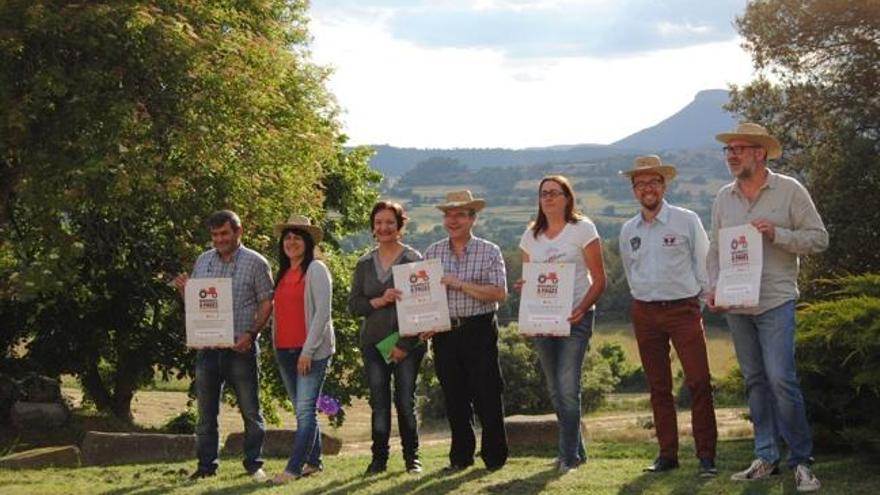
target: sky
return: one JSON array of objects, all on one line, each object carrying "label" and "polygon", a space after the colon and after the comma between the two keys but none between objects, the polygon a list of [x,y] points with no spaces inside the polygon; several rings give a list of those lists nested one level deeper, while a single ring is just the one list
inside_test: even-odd
[{"label": "sky", "polygon": [[350,144],[388,144],[401,147],[434,148],[497,147],[518,148],[587,143],[608,144],[657,123],[689,104],[699,90],[725,88],[730,84],[745,84],[754,77],[751,60],[734,28],[734,18],[743,13],[747,0],[313,0],[310,7],[313,61],[333,69],[328,85],[343,111],[341,119]]}]

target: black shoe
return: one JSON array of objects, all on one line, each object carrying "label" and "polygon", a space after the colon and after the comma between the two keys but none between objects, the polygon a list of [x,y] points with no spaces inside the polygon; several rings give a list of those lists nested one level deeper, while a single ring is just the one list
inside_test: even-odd
[{"label": "black shoe", "polygon": [[653,464],[645,468],[643,472],[658,473],[668,471],[679,468],[679,462],[675,459],[669,459],[661,457],[658,457]]},{"label": "black shoe", "polygon": [[201,470],[197,470],[189,476],[189,480],[197,480],[205,478],[212,477],[216,476],[216,472],[205,471]]},{"label": "black shoe", "polygon": [[462,465],[453,463],[443,468],[442,471],[445,474],[449,474],[461,471],[471,466],[469,465]]},{"label": "black shoe", "polygon": [[701,458],[699,461],[699,476],[707,478],[717,476],[718,471],[715,465],[714,459],[710,458]]},{"label": "black shoe", "polygon": [[364,474],[368,476],[378,474],[386,471],[387,467],[385,461],[381,461],[379,460],[373,459],[369,466],[367,468]]},{"label": "black shoe", "polygon": [[407,473],[414,474],[420,474],[423,470],[422,464],[418,458],[407,460],[406,459],[405,464]]}]

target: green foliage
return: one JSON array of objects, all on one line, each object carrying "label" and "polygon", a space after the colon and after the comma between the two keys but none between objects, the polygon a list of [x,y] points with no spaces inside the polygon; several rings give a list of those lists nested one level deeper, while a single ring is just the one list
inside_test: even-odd
[{"label": "green foliage", "polygon": [[[730,109],[753,121],[764,123],[783,142],[784,159],[774,163],[774,167],[797,172],[805,178],[832,239],[828,250],[807,263],[806,278],[880,271],[880,234],[874,226],[880,223],[880,200],[873,187],[880,181],[880,102],[877,98],[876,82],[880,77],[880,13],[875,2],[865,0],[846,2],[831,0],[765,0],[750,3],[737,24],[759,72],[759,78],[745,87],[733,88]],[[854,210],[859,212],[859,221],[851,221]]]},{"label": "green foliage", "polygon": [[[838,442],[860,439],[860,443],[873,443],[875,449],[880,437],[880,420],[876,413],[880,405],[880,298],[866,294],[858,294],[853,290],[864,282],[865,278],[843,278],[839,284],[846,295],[840,298],[813,303],[799,312],[797,347],[799,371],[808,413],[820,439]],[[865,292],[876,293],[876,285]]]},{"label": "green foliage", "polygon": [[[27,354],[48,374],[75,373],[98,408],[128,418],[133,391],[151,382],[155,368],[164,373],[191,372],[194,356],[183,347],[182,308],[176,293],[165,284],[176,273],[189,270],[196,255],[209,244],[203,219],[215,209],[230,208],[242,215],[245,244],[266,254],[274,252],[272,226],[296,210],[326,224],[331,242],[362,223],[379,177],[367,167],[368,149],[345,150],[334,101],[323,85],[328,72],[309,61],[305,2],[274,0],[255,2],[172,2],[143,0],[123,2],[0,2],[0,173],[0,309],[12,319],[11,335],[30,338]],[[324,220],[327,211],[340,213],[340,219]],[[264,355],[264,370],[273,361]]]},{"label": "green foliage", "polygon": [[162,427],[162,430],[171,434],[194,434],[198,420],[198,416],[195,410],[191,408],[187,408],[187,409],[171,419]]},{"label": "green foliage", "polygon": [[[507,327],[500,329],[498,343],[500,366],[505,384],[504,393],[505,414],[539,414],[553,411],[538,357],[528,339],[519,333],[514,323]],[[603,404],[605,396],[613,390],[618,380],[612,369],[614,364],[596,352],[590,352],[585,360],[582,375],[582,407],[584,413],[596,410]],[[445,418],[445,408],[439,382],[434,372],[432,355],[428,355],[422,365],[419,393],[421,397],[419,408],[422,415],[428,418]]]}]

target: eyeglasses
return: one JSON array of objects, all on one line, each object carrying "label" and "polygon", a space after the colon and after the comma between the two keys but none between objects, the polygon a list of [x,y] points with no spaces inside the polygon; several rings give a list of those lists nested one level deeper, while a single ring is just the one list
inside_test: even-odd
[{"label": "eyeglasses", "polygon": [[638,191],[643,191],[649,187],[653,189],[659,188],[660,186],[665,185],[663,181],[659,179],[651,179],[653,180],[634,182],[632,188]]},{"label": "eyeglasses", "polygon": [[560,196],[564,196],[566,195],[564,191],[560,190],[545,190],[540,192],[540,197],[543,198],[556,198]]},{"label": "eyeglasses", "polygon": [[736,155],[741,155],[745,149],[751,149],[760,148],[763,146],[757,145],[738,145],[734,146],[727,146],[721,147],[725,155],[732,153]]}]

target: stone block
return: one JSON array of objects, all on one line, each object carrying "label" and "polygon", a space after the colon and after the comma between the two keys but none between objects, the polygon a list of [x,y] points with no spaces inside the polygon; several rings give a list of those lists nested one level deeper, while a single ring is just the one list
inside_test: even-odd
[{"label": "stone block", "polygon": [[195,458],[196,448],[196,437],[192,435],[181,435],[142,433],[121,433],[88,431],[85,436],[81,446],[83,465],[111,465],[177,461]]},{"label": "stone block", "polygon": [[57,402],[62,400],[60,381],[33,373],[28,373],[20,382],[21,389],[23,396],[23,400],[30,402]]},{"label": "stone block", "polygon": [[[271,429],[266,431],[266,435],[263,448],[263,454],[268,457],[289,457],[293,446],[295,430],[283,429]],[[241,455],[243,452],[244,433],[240,432],[229,434],[224,442],[223,455]],[[343,442],[339,439],[326,434],[322,432],[322,454],[327,455],[335,455],[340,452]]]},{"label": "stone block", "polygon": [[[559,429],[557,420],[555,415],[550,414],[546,415],[516,415],[505,418],[505,424],[509,447],[516,448],[536,447],[541,448],[554,447],[558,446],[558,439]],[[582,435],[586,436],[586,427],[582,420],[580,425]]]},{"label": "stone block", "polygon": [[72,468],[79,467],[81,463],[80,449],[74,445],[50,447],[29,450],[13,454],[0,458],[0,468],[13,469],[39,469],[51,467],[55,467]]},{"label": "stone block", "polygon": [[65,424],[69,417],[69,411],[66,405],[62,402],[33,402],[17,401],[12,407],[10,414],[10,418],[13,425],[20,429],[47,428],[56,428]]}]

